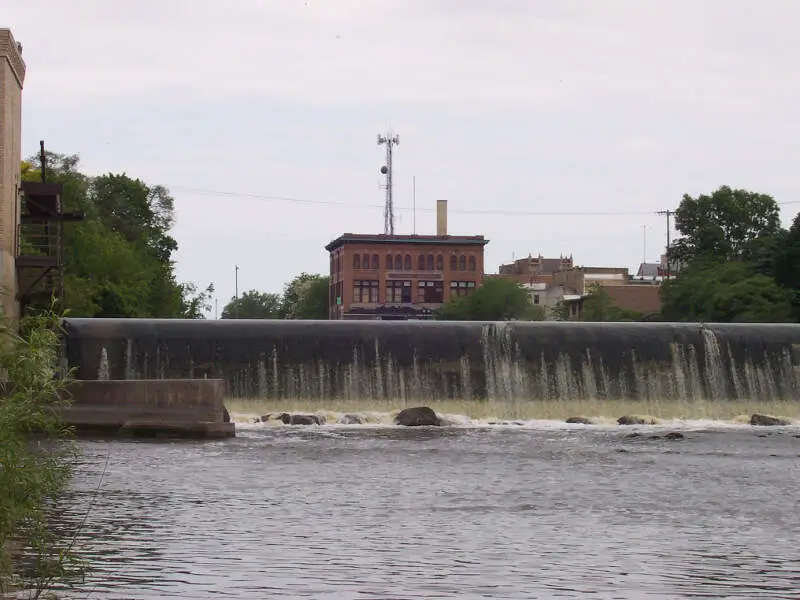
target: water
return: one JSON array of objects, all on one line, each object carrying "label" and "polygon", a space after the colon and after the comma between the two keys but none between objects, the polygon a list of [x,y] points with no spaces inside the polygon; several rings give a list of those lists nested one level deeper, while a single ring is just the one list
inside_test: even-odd
[{"label": "water", "polygon": [[[91,499],[95,500],[77,546],[95,569],[74,597],[119,599],[194,598],[312,598],[316,599],[519,598],[669,599],[696,598],[796,599],[800,583],[800,559],[797,552],[797,492],[800,481],[800,427],[764,428],[709,422],[675,422],[653,427],[570,426],[550,421],[532,421],[523,426],[488,426],[464,420],[463,426],[434,429],[403,429],[377,425],[309,427],[239,425],[238,438],[210,443],[80,442],[84,460],[75,483],[74,517],[79,518]],[[683,440],[650,439],[673,429],[684,432]]]}]

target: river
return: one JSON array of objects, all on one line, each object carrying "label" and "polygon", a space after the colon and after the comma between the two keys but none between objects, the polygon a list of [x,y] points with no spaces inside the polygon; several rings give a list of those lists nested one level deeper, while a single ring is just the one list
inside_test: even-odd
[{"label": "river", "polygon": [[[378,425],[307,427],[240,424],[236,439],[214,442],[81,441],[82,462],[74,482],[76,517],[90,507],[77,546],[92,568],[85,582],[67,595],[107,599],[206,598],[247,599],[280,598],[348,599],[517,598],[671,599],[696,598],[797,599],[800,588],[800,561],[797,550],[797,492],[800,482],[800,431],[799,427],[769,428],[705,421],[673,422],[655,426],[571,426],[549,421],[531,421],[521,426],[472,424],[436,429],[403,429]],[[653,438],[670,431],[682,431],[684,439]]]}]

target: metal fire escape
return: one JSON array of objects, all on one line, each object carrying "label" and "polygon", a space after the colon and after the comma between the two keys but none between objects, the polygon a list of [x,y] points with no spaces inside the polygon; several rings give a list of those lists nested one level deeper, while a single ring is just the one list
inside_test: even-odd
[{"label": "metal fire escape", "polygon": [[64,308],[63,267],[64,246],[63,227],[64,222],[83,220],[83,213],[67,213],[63,211],[62,195],[63,187],[60,183],[49,183],[44,182],[22,182],[21,187],[21,202],[20,221],[18,226],[16,266],[18,285],[17,299],[20,304],[21,315],[30,305],[49,306],[55,301],[54,309],[61,312]]}]

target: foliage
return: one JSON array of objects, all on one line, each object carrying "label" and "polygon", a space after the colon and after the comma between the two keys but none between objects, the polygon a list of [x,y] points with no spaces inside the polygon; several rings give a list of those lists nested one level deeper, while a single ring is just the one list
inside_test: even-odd
[{"label": "foliage", "polygon": [[696,199],[686,194],[675,213],[675,227],[683,236],[672,244],[670,251],[671,258],[684,264],[698,257],[734,260],[741,258],[751,243],[756,239],[778,233],[781,229],[779,206],[771,196],[723,186],[709,195],[700,195]]},{"label": "foliage", "polygon": [[293,319],[328,319],[329,287],[329,278],[326,276],[301,273],[285,285],[283,294],[281,311],[284,318]]},{"label": "foliage", "polygon": [[58,539],[48,520],[70,479],[75,449],[71,442],[71,431],[59,418],[58,409],[67,403],[65,391],[72,380],[71,373],[57,373],[60,343],[59,320],[50,312],[36,317],[22,319],[20,335],[3,325],[0,335],[0,364],[4,377],[0,410],[0,597],[12,586],[20,584],[18,559],[22,550],[32,563],[22,584],[33,588],[32,596],[37,597],[55,580],[66,577],[74,565],[69,547],[59,547]]},{"label": "foliage", "polygon": [[551,309],[550,314],[552,319],[558,321],[565,321],[569,319],[570,313],[570,308],[568,304],[563,300],[559,300]]},{"label": "foliage", "polygon": [[596,284],[592,284],[587,289],[588,295],[583,301],[581,316],[581,321],[599,322],[641,321],[642,315],[635,311],[617,306],[609,293],[602,285]]},{"label": "foliage", "polygon": [[519,283],[509,278],[498,277],[486,279],[471,295],[451,298],[449,302],[442,306],[437,313],[438,318],[444,320],[467,320],[490,321],[515,320],[544,320],[545,316],[543,307],[532,304],[529,292]]},{"label": "foliage", "polygon": [[785,322],[793,320],[792,293],[768,276],[757,272],[753,263],[739,261],[727,262],[711,261],[705,262],[695,261],[675,279],[664,283],[662,289],[662,314],[665,319],[677,321],[734,322]]},{"label": "foliage", "polygon": [[224,319],[273,319],[282,318],[281,304],[282,302],[280,294],[268,293],[261,293],[255,290],[251,290],[243,293],[238,299],[234,297],[230,301],[224,308],[221,316]]},{"label": "foliage", "polygon": [[[174,200],[163,186],[150,186],[125,174],[107,174],[90,178],[79,171],[78,156],[47,153],[47,179],[64,185],[62,198],[66,211],[82,211],[86,221],[64,225],[64,272],[65,306],[74,316],[117,317],[173,317],[202,318],[203,312],[209,309],[209,300],[214,287],[209,286],[200,291],[194,283],[181,284],[175,279],[173,255],[177,248],[177,242],[169,233],[174,221]],[[40,181],[39,157],[33,157],[21,165],[22,179],[28,181]]]},{"label": "foliage", "polygon": [[269,319],[328,319],[329,277],[315,274],[302,273],[286,283],[282,294],[262,293],[255,290],[247,291],[237,299],[233,297],[223,309],[222,318]]}]

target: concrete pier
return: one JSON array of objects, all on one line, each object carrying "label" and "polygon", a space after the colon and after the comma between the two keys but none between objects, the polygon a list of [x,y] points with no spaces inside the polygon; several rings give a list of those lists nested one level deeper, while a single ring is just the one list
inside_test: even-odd
[{"label": "concrete pier", "polygon": [[190,380],[186,379],[169,379],[165,380],[78,380],[70,390],[72,404],[64,409],[62,414],[66,423],[74,427],[79,435],[105,435],[139,437],[222,438],[235,437],[235,425],[230,422],[224,404],[224,382],[220,379]]}]

